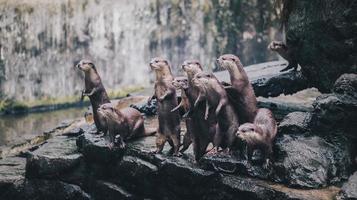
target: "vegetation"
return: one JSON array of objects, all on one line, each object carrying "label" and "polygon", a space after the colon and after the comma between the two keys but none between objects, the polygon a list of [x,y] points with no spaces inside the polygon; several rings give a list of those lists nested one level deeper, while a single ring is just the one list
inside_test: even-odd
[{"label": "vegetation", "polygon": [[[33,101],[23,102],[10,98],[0,94],[0,113],[15,112],[25,112],[32,108],[37,107],[43,106],[44,107],[48,106],[48,107],[56,105],[61,105],[72,104],[76,105],[75,104],[80,102],[80,97],[78,96],[70,96],[58,98],[50,98],[52,97],[38,99]],[[122,98],[133,92],[136,92],[141,90],[144,88],[141,86],[127,86],[129,87],[125,87],[118,90],[108,90],[108,95],[111,99],[115,99]],[[85,98],[83,103],[85,103],[89,102],[89,98]]]}]

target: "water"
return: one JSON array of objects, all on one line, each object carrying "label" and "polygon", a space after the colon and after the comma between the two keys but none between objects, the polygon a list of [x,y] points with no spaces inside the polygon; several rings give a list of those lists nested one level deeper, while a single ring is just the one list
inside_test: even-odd
[{"label": "water", "polygon": [[43,134],[43,132],[52,129],[62,122],[67,120],[71,120],[82,117],[87,108],[85,106],[80,108],[71,108],[54,111],[43,112],[39,113],[34,113],[18,115],[10,115],[0,116],[0,147],[11,146],[18,144],[20,144],[37,136]]}]

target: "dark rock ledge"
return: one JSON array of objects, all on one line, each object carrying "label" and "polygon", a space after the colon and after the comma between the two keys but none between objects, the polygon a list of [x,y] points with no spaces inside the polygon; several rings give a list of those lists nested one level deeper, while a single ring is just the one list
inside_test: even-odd
[{"label": "dark rock ledge", "polygon": [[[179,158],[166,155],[168,146],[161,155],[152,153],[155,148],[155,137],[148,137],[130,142],[125,150],[117,149],[109,149],[106,141],[101,137],[91,134],[94,128],[81,121],[74,123],[63,131],[56,131],[49,139],[36,149],[32,149],[20,157],[12,156],[0,160],[0,199],[186,199],[302,199],[307,200],[350,199],[356,199],[356,167],[356,163],[352,162],[357,155],[355,127],[357,116],[357,104],[355,83],[357,79],[357,75],[344,75],[335,84],[334,93],[322,95],[314,102],[312,111],[306,112],[294,112],[287,115],[279,124],[279,133],[274,145],[273,164],[267,169],[262,169],[259,152],[255,152],[252,165],[249,165],[237,155],[218,154],[213,156],[206,156],[198,163],[194,163],[192,157],[192,151],[188,151],[183,157]],[[155,120],[146,120],[151,122],[154,126]],[[341,88],[340,85],[352,86]]]},{"label": "dark rock ledge", "polygon": [[211,160],[221,164],[218,158],[206,156],[200,164],[193,164],[192,159],[192,152],[190,151],[181,158],[167,156],[168,149],[166,148],[163,154],[156,154],[150,153],[155,147],[155,137],[148,137],[129,143],[127,150],[109,150],[103,138],[90,134],[88,127],[76,128],[77,131],[87,130],[84,134],[78,137],[72,135],[66,136],[56,136],[50,139],[38,149],[28,154],[27,158],[17,157],[10,157],[0,160],[0,199],[145,199],[235,199],[239,196],[239,199],[329,199],[337,194],[340,188],[330,187],[322,189],[294,189],[275,183],[252,177],[260,177],[264,179],[264,170],[256,166],[253,173],[248,173],[244,162],[232,161],[231,164],[237,164],[240,173],[228,174],[210,169],[206,161]]}]

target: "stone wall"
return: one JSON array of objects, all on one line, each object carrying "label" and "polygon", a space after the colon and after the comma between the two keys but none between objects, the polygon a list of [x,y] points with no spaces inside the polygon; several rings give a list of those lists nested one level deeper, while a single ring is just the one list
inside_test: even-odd
[{"label": "stone wall", "polygon": [[229,1],[187,0],[183,1],[173,0],[159,0],[137,1],[121,0],[60,0],[56,1],[42,0],[0,0],[0,75],[1,91],[5,96],[22,101],[51,98],[57,98],[78,95],[83,86],[81,73],[74,69],[73,65],[84,57],[94,60],[107,88],[113,90],[125,85],[144,85],[149,83],[153,76],[148,75],[149,71],[148,62],[154,56],[163,56],[171,60],[175,73],[185,58],[197,58],[208,68],[214,68],[215,57],[223,53],[235,53],[241,56],[244,64],[256,63],[276,58],[274,54],[265,49],[270,40],[280,36],[274,27],[276,19],[273,9],[272,1],[257,0],[253,1],[243,0]]}]

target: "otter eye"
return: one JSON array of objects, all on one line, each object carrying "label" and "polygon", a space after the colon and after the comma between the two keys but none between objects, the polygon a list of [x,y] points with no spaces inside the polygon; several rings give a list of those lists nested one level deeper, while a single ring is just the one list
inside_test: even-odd
[{"label": "otter eye", "polygon": [[222,60],[226,60],[226,58],[224,57],[222,57]]},{"label": "otter eye", "polygon": [[156,60],[155,59],[155,63],[158,63],[160,61]]}]

